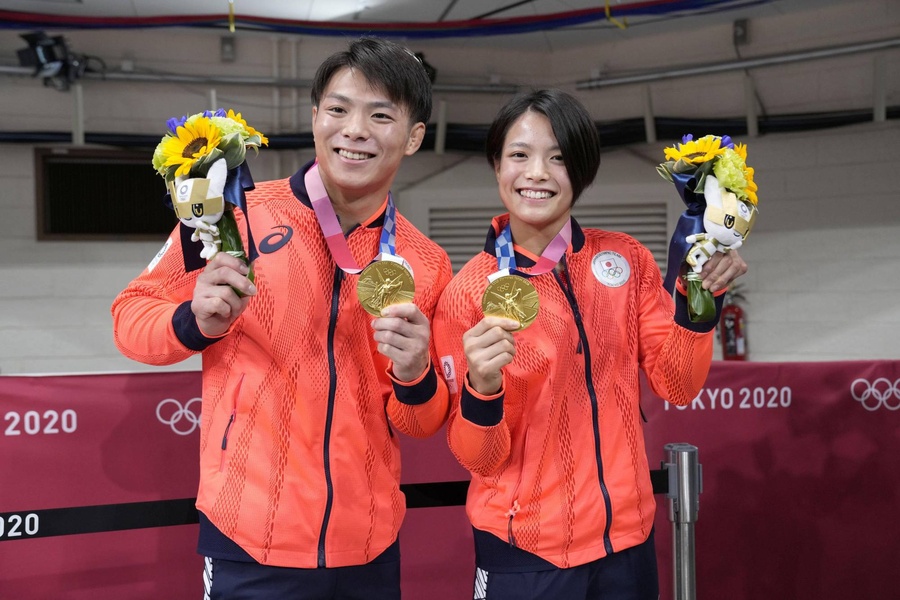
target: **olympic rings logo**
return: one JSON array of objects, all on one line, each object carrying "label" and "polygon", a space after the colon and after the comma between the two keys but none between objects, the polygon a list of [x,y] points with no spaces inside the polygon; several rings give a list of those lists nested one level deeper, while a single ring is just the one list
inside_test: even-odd
[{"label": "olympic rings logo", "polygon": [[603,275],[612,278],[617,278],[621,276],[624,270],[620,267],[614,266],[603,271]]},{"label": "olympic rings logo", "polygon": [[162,424],[170,426],[174,433],[184,436],[193,433],[198,427],[200,423],[200,417],[199,412],[195,412],[192,408],[195,403],[202,403],[202,398],[194,398],[188,401],[183,405],[176,399],[168,398],[161,401],[156,408],[156,415],[158,419]]},{"label": "olympic rings logo", "polygon": [[864,408],[869,411],[875,411],[883,405],[887,409],[893,411],[900,409],[900,378],[893,382],[886,378],[882,377],[876,379],[872,382],[862,378],[855,379],[849,388],[853,399],[861,403]]}]

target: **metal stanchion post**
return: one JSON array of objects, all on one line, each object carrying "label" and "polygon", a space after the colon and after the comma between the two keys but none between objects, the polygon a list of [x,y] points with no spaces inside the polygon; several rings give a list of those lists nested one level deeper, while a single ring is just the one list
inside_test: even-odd
[{"label": "metal stanchion post", "polygon": [[672,443],[664,446],[667,456],[666,468],[668,473],[669,483],[667,496],[669,500],[669,519],[673,524],[674,589],[676,600],[696,600],[695,559],[695,547],[694,524],[698,518],[699,506],[699,495],[702,491],[702,475],[701,466],[698,461],[698,448],[692,445],[683,443]]}]

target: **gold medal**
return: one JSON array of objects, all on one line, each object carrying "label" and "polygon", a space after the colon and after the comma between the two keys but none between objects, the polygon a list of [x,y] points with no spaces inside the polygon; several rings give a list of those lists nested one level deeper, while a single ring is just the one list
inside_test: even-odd
[{"label": "gold medal", "polygon": [[539,298],[535,288],[526,278],[515,275],[503,275],[491,281],[485,290],[482,301],[482,308],[485,316],[498,316],[512,319],[520,322],[520,330],[525,329],[536,319],[539,309]]},{"label": "gold medal", "polygon": [[403,303],[412,302],[415,291],[415,284],[411,273],[402,263],[386,260],[378,260],[368,265],[360,274],[357,289],[357,294],[362,307],[370,314],[377,317],[381,315],[381,310],[386,306]]}]

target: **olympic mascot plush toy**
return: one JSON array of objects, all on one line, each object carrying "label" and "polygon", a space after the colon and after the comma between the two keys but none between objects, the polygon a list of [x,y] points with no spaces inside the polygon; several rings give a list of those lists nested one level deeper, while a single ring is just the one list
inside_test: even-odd
[{"label": "olympic mascot plush toy", "polygon": [[706,262],[716,252],[726,252],[741,247],[756,219],[758,212],[755,206],[746,201],[737,198],[735,194],[722,187],[715,175],[709,174],[705,179],[703,195],[706,201],[703,217],[704,232],[686,236],[685,241],[692,245],[685,260],[695,273],[699,273]]},{"label": "olympic mascot plush toy", "polygon": [[[667,291],[672,292],[679,278],[683,279],[687,292],[689,316],[694,323],[714,320],[717,310],[712,294],[703,288],[699,275],[705,263],[717,252],[726,252],[741,247],[755,222],[758,211],[757,186],[754,180],[754,170],[746,165],[747,146],[734,143],[729,136],[708,135],[695,140],[692,135],[685,135],[681,143],[665,149],[666,161],[657,167],[659,174],[674,185],[687,210],[680,217],[670,242],[664,286]],[[689,268],[686,273],[681,273],[684,262]]]},{"label": "olympic mascot plush toy", "polygon": [[225,210],[223,194],[228,173],[226,160],[222,158],[215,161],[210,167],[206,178],[190,178],[186,176],[178,176],[171,184],[170,194],[176,215],[183,224],[194,229],[190,240],[194,242],[200,241],[204,244],[199,256],[209,261],[215,256],[221,247],[220,233],[217,224],[223,216]]}]

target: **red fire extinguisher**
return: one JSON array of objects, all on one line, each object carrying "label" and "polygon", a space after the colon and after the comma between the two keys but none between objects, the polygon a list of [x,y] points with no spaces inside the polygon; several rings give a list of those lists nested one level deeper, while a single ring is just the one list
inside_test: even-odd
[{"label": "red fire extinguisher", "polygon": [[737,304],[736,299],[742,297],[738,291],[730,290],[725,294],[724,305],[720,317],[719,326],[723,360],[747,360],[746,328],[744,317],[744,310]]}]

